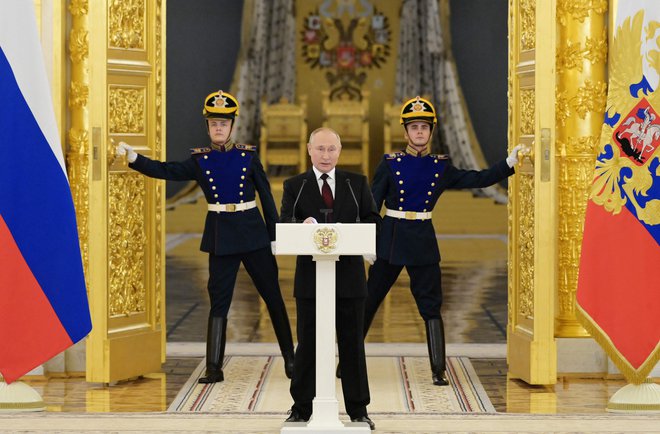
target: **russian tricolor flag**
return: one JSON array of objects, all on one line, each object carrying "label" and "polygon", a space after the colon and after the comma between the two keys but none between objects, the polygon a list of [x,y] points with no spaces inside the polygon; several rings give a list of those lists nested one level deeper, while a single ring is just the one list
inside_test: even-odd
[{"label": "russian tricolor flag", "polygon": [[73,203],[66,172],[37,31],[33,2],[24,0],[1,0],[0,5],[0,372],[8,384],[85,337],[92,330]]},{"label": "russian tricolor flag", "polygon": [[660,262],[660,71],[658,67],[660,10],[656,0],[618,1],[613,43],[610,47],[609,80],[607,107],[589,200],[587,204],[576,299],[577,305],[576,316],[601,345],[630,383],[642,384],[660,359],[660,282],[658,270]]}]

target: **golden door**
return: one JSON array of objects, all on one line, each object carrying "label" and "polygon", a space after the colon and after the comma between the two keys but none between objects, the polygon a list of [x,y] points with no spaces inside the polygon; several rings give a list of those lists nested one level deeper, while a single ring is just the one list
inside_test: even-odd
[{"label": "golden door", "polygon": [[165,91],[165,0],[128,0],[119,2],[106,0],[60,2],[61,34],[68,42],[60,67],[71,70],[66,85],[66,141],[68,170],[76,208],[93,325],[92,331],[87,339],[86,376],[88,381],[109,383],[157,371],[165,359],[164,182],[144,177],[128,169],[125,160],[115,160],[115,146],[121,139],[130,143],[142,154],[157,159],[165,158],[164,129]]},{"label": "golden door", "polygon": [[555,152],[555,88],[556,0],[510,0],[509,16],[509,145],[523,144],[529,147],[531,154],[516,168],[517,174],[509,180],[509,312],[507,334],[507,354],[510,377],[522,379],[530,384],[554,384],[556,380],[556,345],[554,335],[554,314],[557,258],[556,251],[556,171],[554,162]]}]

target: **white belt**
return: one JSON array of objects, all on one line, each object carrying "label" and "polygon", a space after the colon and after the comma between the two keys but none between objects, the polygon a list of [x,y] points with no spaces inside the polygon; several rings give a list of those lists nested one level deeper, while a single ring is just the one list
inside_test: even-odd
[{"label": "white belt", "polygon": [[256,207],[256,202],[254,199],[253,201],[235,204],[208,204],[208,211],[221,212],[235,212],[248,210]]},{"label": "white belt", "polygon": [[432,218],[432,212],[426,212],[404,211],[400,211],[396,210],[386,209],[386,215],[392,217],[401,219],[412,220],[427,220]]}]

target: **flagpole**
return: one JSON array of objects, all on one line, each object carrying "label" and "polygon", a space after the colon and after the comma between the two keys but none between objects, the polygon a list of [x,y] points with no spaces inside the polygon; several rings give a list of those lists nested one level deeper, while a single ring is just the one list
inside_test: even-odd
[{"label": "flagpole", "polygon": [[638,413],[651,414],[660,413],[660,385],[653,383],[651,379],[647,378],[644,383],[638,384],[628,384],[620,389],[613,395],[608,403],[606,410],[609,412],[626,413]]},{"label": "flagpole", "polygon": [[8,385],[0,374],[0,412],[33,412],[45,410],[45,404],[40,394],[30,386],[22,382],[16,381]]}]

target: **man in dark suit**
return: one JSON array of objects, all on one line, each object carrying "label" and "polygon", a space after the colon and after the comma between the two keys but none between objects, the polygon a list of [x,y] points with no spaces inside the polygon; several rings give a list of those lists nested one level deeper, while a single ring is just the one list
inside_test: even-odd
[{"label": "man in dark suit", "polygon": [[377,168],[372,185],[372,191],[378,210],[384,203],[386,210],[382,227],[377,239],[377,259],[369,271],[364,333],[365,337],[378,308],[405,266],[410,277],[411,291],[415,299],[420,314],[425,321],[427,342],[432,374],[432,380],[435,385],[448,385],[445,375],[445,350],[444,329],[440,311],[442,301],[440,261],[440,256],[431,216],[433,208],[441,194],[448,189],[480,188],[492,185],[513,174],[519,147],[515,147],[509,156],[488,169],[479,171],[459,169],[453,166],[447,156],[430,154],[429,145],[436,119],[436,114],[433,105],[427,100],[418,96],[408,101],[402,106],[400,122],[404,127],[408,145],[405,151],[385,155]]},{"label": "man in dark suit", "polygon": [[[365,176],[335,169],[342,148],[339,135],[329,128],[320,128],[311,133],[308,145],[308,151],[313,167],[307,172],[288,179],[284,183],[281,216],[281,222],[324,223],[380,223],[380,217],[377,211]],[[342,383],[346,411],[353,422],[366,422],[372,430],[376,427],[368,416],[366,408],[370,401],[363,336],[364,303],[367,291],[364,265],[362,256],[340,256],[336,266],[336,327],[339,356],[344,372]],[[294,402],[287,422],[308,421],[312,413],[312,401],[315,396],[315,387],[316,267],[311,256],[299,256],[297,259],[294,286],[298,318],[297,323],[298,342],[290,391]]]},{"label": "man in dark suit", "polygon": [[[279,288],[277,263],[271,250],[275,237],[275,227],[278,217],[268,180],[256,153],[256,146],[233,143],[231,133],[235,117],[239,114],[239,102],[229,93],[220,91],[209,94],[205,99],[203,111],[211,141],[210,146],[192,149],[190,158],[182,162],[165,162],[155,161],[136,153],[130,145],[121,142],[117,148],[117,155],[127,155],[130,167],[150,177],[177,181],[196,180],[204,193],[209,206],[200,249],[209,253],[209,274],[208,289],[211,305],[208,322],[206,356],[206,374],[199,379],[199,383],[213,383],[225,380],[222,369],[225,350],[227,319],[239,267],[242,262],[267,306],[285,363],[285,372],[288,377],[292,377],[294,356],[292,334],[285,305]],[[256,206],[255,195],[258,191],[266,223]]]}]

